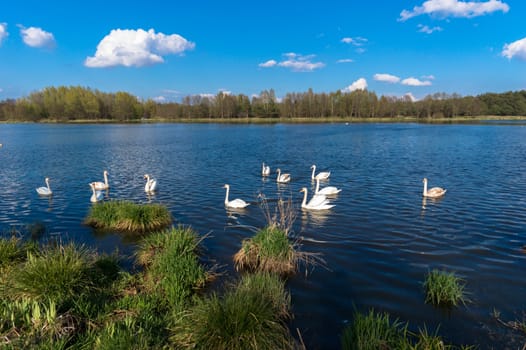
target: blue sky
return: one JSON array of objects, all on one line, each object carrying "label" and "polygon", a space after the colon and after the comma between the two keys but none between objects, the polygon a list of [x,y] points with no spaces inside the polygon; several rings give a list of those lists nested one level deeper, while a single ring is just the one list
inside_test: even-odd
[{"label": "blue sky", "polygon": [[153,98],[159,101],[178,101],[185,96],[197,94],[216,94],[221,91],[251,96],[273,88],[279,98],[290,92],[303,92],[311,88],[318,93],[368,88],[379,95],[400,96],[407,94],[419,99],[436,92],[470,95],[526,89],[526,0],[461,0],[360,1],[350,0],[300,1],[155,1],[26,1],[5,1],[0,12],[0,100],[22,97],[49,86],[83,86],[106,92],[126,91],[143,99]]}]

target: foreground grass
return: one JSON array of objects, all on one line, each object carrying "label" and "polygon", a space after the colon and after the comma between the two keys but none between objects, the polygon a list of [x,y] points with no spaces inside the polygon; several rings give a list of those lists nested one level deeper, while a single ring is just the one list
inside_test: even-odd
[{"label": "foreground grass", "polygon": [[431,303],[436,306],[456,306],[461,303],[466,304],[467,300],[464,289],[465,289],[464,281],[453,272],[441,271],[434,269],[428,273],[423,284],[426,294],[425,303]]},{"label": "foreground grass", "polygon": [[408,323],[404,323],[396,319],[391,321],[389,313],[377,313],[371,309],[368,314],[355,313],[353,322],[345,328],[341,338],[342,350],[375,350],[382,349],[435,350],[460,349],[465,350],[476,349],[472,346],[463,346],[458,347],[445,344],[438,334],[438,330],[431,335],[426,328],[420,329],[418,333],[413,333],[408,330]]},{"label": "foreground grass", "polygon": [[290,297],[284,287],[284,282],[277,276],[266,273],[244,276],[237,285],[228,289],[220,296],[215,293],[205,299],[201,299],[183,315],[172,329],[172,341],[177,348],[232,350],[257,349],[295,349],[295,343],[284,321],[290,316]]},{"label": "foreground grass", "polygon": [[145,233],[163,229],[172,223],[172,216],[166,207],[159,204],[145,204],[141,205],[126,201],[108,201],[93,205],[88,214],[84,223],[95,228],[106,229],[111,229],[123,232],[136,233]]}]

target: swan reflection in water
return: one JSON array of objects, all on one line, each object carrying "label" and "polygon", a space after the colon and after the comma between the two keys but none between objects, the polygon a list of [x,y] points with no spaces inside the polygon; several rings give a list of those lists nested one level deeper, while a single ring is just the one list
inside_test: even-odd
[{"label": "swan reflection in water", "polygon": [[302,223],[301,230],[304,231],[308,226],[319,227],[323,226],[329,217],[331,213],[330,211],[309,211],[301,210],[301,217]]}]

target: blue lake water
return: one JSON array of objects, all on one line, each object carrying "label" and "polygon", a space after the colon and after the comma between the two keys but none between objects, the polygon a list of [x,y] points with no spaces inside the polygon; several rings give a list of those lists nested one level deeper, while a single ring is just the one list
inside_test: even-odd
[{"label": "blue lake water", "polygon": [[[287,285],[292,295],[294,318],[290,328],[300,330],[308,349],[331,349],[339,347],[339,336],[355,310],[366,311],[371,308],[388,312],[395,318],[410,322],[411,329],[440,327],[439,332],[447,342],[458,344],[479,344],[481,349],[516,349],[524,344],[524,335],[498,324],[490,315],[494,309],[500,311],[502,320],[524,320],[526,308],[526,254],[522,248],[526,243],[526,123],[509,124],[432,125],[418,124],[228,125],[206,124],[78,125],[0,124],[0,175],[3,185],[0,195],[0,230],[6,232],[11,228],[35,222],[45,222],[48,236],[59,235],[107,252],[133,253],[135,242],[110,233],[100,234],[81,224],[91,206],[89,181],[102,181],[102,170],[108,169],[111,188],[105,195],[107,199],[125,199],[140,203],[154,202],[167,205],[178,224],[190,225],[202,235],[209,234],[205,241],[207,263],[220,265],[227,276],[235,276],[231,261],[243,239],[253,235],[252,227],[264,227],[265,213],[258,204],[258,194],[264,194],[271,206],[278,198],[291,199],[297,211],[292,233],[301,240],[301,250],[322,255],[328,267],[317,266],[290,278]],[[422,284],[426,273],[433,268],[454,271],[464,279],[471,303],[447,312],[424,303]],[[333,201],[334,208],[322,213],[303,212],[299,208],[302,186],[312,190],[311,164],[316,164],[319,171],[331,170],[331,179],[321,185],[341,187],[342,191]],[[243,199],[252,203],[246,210],[230,212],[224,208],[224,183],[231,185],[230,197]],[[428,177],[430,187],[439,186],[448,190],[441,200],[422,200],[423,177]],[[143,176],[146,172],[159,180],[159,191],[150,197],[145,193]],[[274,172],[278,167],[292,175],[292,183],[277,186]],[[43,186],[46,175],[55,194],[50,198],[39,197],[34,188]],[[263,179],[260,173],[262,161],[272,166],[272,176]]]}]

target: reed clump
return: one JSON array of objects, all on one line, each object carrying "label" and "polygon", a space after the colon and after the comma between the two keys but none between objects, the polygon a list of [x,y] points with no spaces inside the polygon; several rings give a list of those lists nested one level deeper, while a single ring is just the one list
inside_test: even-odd
[{"label": "reed clump", "polygon": [[468,300],[465,293],[465,285],[464,280],[459,277],[453,272],[442,271],[435,269],[428,273],[423,284],[426,294],[425,303],[431,303],[436,306],[456,306],[461,303],[465,305]]},{"label": "reed clump", "polygon": [[230,350],[245,349],[295,349],[295,343],[284,321],[290,316],[290,297],[284,287],[284,283],[277,275],[267,274],[244,275],[237,285],[229,288],[221,296],[215,293],[206,298],[200,299],[182,316],[171,330],[172,334],[171,339],[176,348],[181,348]]},{"label": "reed clump", "polygon": [[163,229],[172,223],[172,216],[165,206],[158,204],[144,204],[140,205],[127,201],[105,201],[92,206],[85,220],[85,224],[100,229],[107,229],[131,233],[147,233]]},{"label": "reed clump", "polygon": [[240,249],[233,257],[235,268],[239,271],[246,271],[250,272],[259,271],[276,273],[280,275],[289,275],[296,272],[301,263],[310,263],[315,264],[324,262],[317,255],[299,251],[298,242],[290,238],[290,231],[295,219],[296,213],[291,200],[285,201],[279,198],[273,214],[269,207],[268,202],[264,196],[260,195],[262,207],[266,218],[267,224],[264,228],[257,230],[253,237],[243,240]]}]

